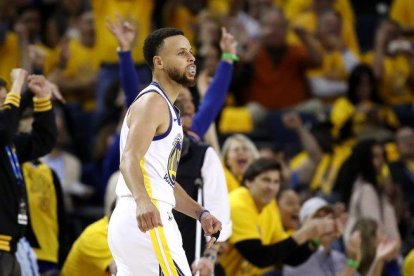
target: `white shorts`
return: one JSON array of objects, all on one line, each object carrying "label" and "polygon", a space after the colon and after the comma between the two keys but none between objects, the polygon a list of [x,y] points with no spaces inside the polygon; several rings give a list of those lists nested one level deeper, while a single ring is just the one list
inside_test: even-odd
[{"label": "white shorts", "polygon": [[138,227],[136,217],[136,204],[132,197],[121,197],[118,198],[116,207],[110,219],[108,230],[108,243],[117,267],[117,275],[121,276],[132,275],[163,275],[168,276],[173,275],[183,276],[191,275],[191,271],[183,248],[181,235],[172,213],[172,206],[161,202],[157,202],[157,206],[160,212],[163,227],[158,227],[145,233],[141,232]]}]

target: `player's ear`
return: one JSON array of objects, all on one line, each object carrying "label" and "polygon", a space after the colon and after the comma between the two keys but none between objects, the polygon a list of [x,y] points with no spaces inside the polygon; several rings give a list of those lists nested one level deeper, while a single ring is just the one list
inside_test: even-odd
[{"label": "player's ear", "polygon": [[159,56],[154,56],[153,59],[154,68],[163,69],[163,62],[161,57]]}]

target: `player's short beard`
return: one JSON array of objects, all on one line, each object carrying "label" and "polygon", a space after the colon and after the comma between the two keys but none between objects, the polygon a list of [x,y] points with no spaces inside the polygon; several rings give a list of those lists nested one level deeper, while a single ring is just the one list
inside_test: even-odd
[{"label": "player's short beard", "polygon": [[196,85],[196,79],[190,79],[186,76],[186,72],[183,72],[181,75],[180,72],[175,68],[167,68],[166,70],[169,77],[176,82],[186,87],[192,87]]}]

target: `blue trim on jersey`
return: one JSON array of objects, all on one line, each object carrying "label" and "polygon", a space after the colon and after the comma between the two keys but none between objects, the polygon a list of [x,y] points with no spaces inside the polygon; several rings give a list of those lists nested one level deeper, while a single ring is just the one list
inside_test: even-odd
[{"label": "blue trim on jersey", "polygon": [[173,108],[177,117],[177,122],[181,127],[180,113],[179,109],[172,103],[171,102],[166,94],[159,84],[156,82],[152,81],[150,85],[153,85],[160,89],[160,90],[162,93],[166,98],[168,102]]},{"label": "blue trim on jersey", "polygon": [[168,136],[171,131],[172,127],[172,123],[173,119],[172,117],[171,110],[168,108],[170,116],[169,125],[168,129],[162,134],[154,136],[152,140],[155,141],[161,140],[162,139]]},{"label": "blue trim on jersey", "polygon": [[[171,132],[172,126],[172,116],[170,108],[168,107],[168,110],[170,115],[169,126],[165,133],[159,135],[155,135],[152,140],[153,141],[157,141],[162,139],[166,137]],[[134,101],[134,102],[140,98],[142,96],[148,93],[152,92],[160,94],[159,93],[159,91],[155,90],[150,90],[143,92],[137,95],[137,96]],[[167,100],[169,103],[168,97]],[[167,105],[168,106],[168,102]]]},{"label": "blue trim on jersey", "polygon": [[179,276],[185,276],[185,275],[174,260],[173,261],[173,262],[176,268],[177,272]]}]

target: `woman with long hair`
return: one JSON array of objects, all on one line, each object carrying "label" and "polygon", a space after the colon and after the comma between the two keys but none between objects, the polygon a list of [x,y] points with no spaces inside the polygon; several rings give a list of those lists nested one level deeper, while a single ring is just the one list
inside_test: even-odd
[{"label": "woman with long hair", "polygon": [[384,191],[384,182],[382,179],[382,172],[385,162],[384,150],[381,144],[374,140],[366,140],[358,143],[354,148],[350,157],[341,170],[338,183],[338,190],[342,192],[341,198],[349,205],[349,218],[345,230],[345,239],[348,237],[357,220],[361,218],[370,218],[376,221],[380,231],[391,239],[400,240],[395,212]]}]

